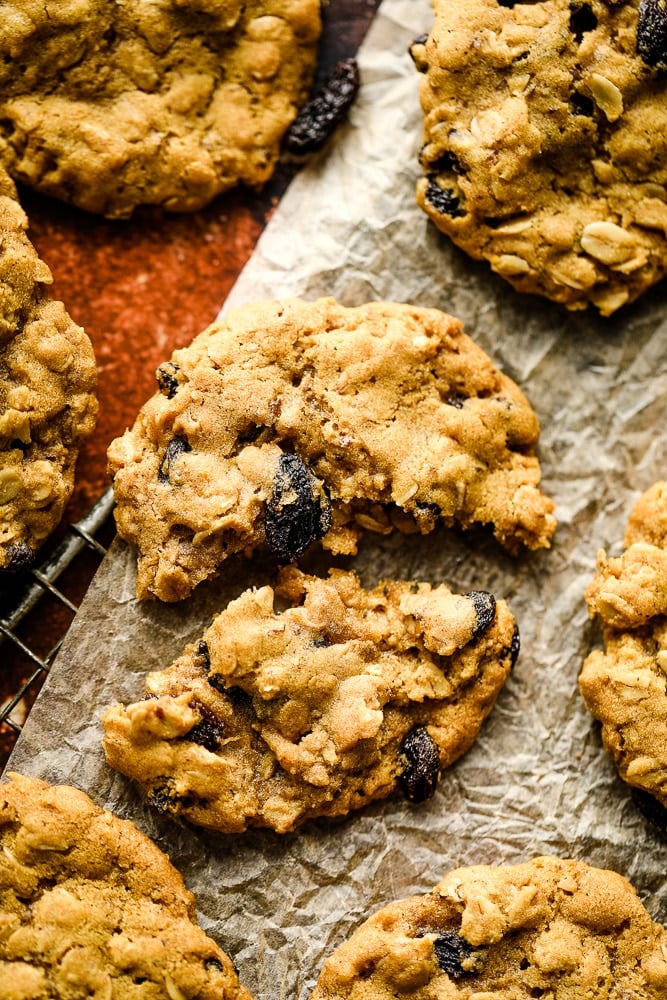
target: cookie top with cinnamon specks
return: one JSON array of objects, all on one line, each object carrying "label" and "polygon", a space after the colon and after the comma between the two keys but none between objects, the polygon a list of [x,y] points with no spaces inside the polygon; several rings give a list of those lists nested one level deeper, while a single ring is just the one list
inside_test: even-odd
[{"label": "cookie top with cinnamon specks", "polygon": [[440,773],[471,746],[496,699],[519,652],[518,630],[506,604],[483,591],[457,595],[444,585],[391,581],[366,590],[354,573],[337,570],[324,580],[290,568],[282,570],[277,586],[247,591],[220,613],[204,634],[167,670],[149,675],[146,698],[132,705],[111,707],[104,717],[107,762],[142,785],[155,809],[224,832],[241,832],[249,827],[266,826],[284,834],[316,816],[341,816],[399,788],[410,802],[419,803],[434,795]]},{"label": "cookie top with cinnamon specks", "polygon": [[51,786],[40,780],[13,774],[0,788],[0,1000],[60,1000],[88,996],[134,1000],[142,996],[163,1000],[250,1000],[226,954],[196,923],[194,898],[165,854],[132,824],[95,805],[86,794],[70,786]]},{"label": "cookie top with cinnamon specks", "polygon": [[630,515],[625,537],[625,550],[619,558],[611,558],[603,551],[598,553],[596,574],[585,592],[589,615],[601,623],[604,649],[593,649],[585,662],[578,682],[588,710],[601,722],[604,745],[625,781],[653,795],[663,806],[667,807],[667,483],[661,480],[638,499]]},{"label": "cookie top with cinnamon specks", "polygon": [[348,309],[327,298],[312,302],[294,299],[250,305],[228,313],[157,370],[159,390],[143,407],[132,429],[113,442],[109,450],[119,533],[138,550],[137,595],[176,600],[187,596],[198,582],[215,574],[229,554],[250,552],[266,542],[281,563],[293,561],[317,540],[334,553],[354,553],[361,532],[429,531],[440,521],[452,526],[490,525],[498,539],[511,550],[547,546],[555,528],[552,502],[539,490],[540,468],[535,452],[539,431],[537,418],[522,392],[463,331],[459,321],[441,311],[394,303],[373,303]]},{"label": "cookie top with cinnamon specks", "polygon": [[421,88],[424,128],[421,161],[425,175],[418,181],[418,202],[436,225],[473,258],[482,259],[519,291],[542,294],[576,310],[592,303],[604,316],[633,300],[667,272],[667,12],[663,0],[543,0],[531,4],[501,0],[434,0],[435,20],[430,35],[412,46],[413,57],[423,74]]},{"label": "cookie top with cinnamon specks", "polygon": [[390,1000],[398,996],[410,1000],[431,998],[497,1000],[527,1000],[538,996],[558,1000],[620,1000],[631,997],[652,1000],[663,998],[667,989],[667,932],[651,919],[630,882],[615,872],[596,868],[579,861],[541,856],[529,862],[513,865],[483,865],[460,868],[449,873],[430,893],[393,903],[378,911],[326,960],[311,1000]]},{"label": "cookie top with cinnamon specks", "polygon": [[112,217],[129,216],[137,205],[158,205],[170,211],[195,211],[235,184],[261,185],[273,174],[283,134],[307,99],[314,74],[321,23],[319,0],[168,0],[158,3],[141,0],[81,0],[65,3],[35,3],[30,0],[8,0],[2,4],[2,31],[0,35],[0,159],[16,180],[89,211]]},{"label": "cookie top with cinnamon specks", "polygon": [[28,239],[26,218],[9,177],[0,168],[0,570],[19,571],[31,565],[41,544],[60,522],[74,486],[75,465],[81,446],[94,428],[97,411],[96,386],[97,374],[92,345],[86,333],[70,318],[62,303],[49,297],[52,275]]}]

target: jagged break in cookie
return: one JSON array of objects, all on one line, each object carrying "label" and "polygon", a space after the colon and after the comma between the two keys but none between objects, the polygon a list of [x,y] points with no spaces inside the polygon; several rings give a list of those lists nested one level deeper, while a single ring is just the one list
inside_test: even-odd
[{"label": "jagged break in cookie", "polygon": [[663,806],[667,806],[667,482],[658,482],[640,498],[631,512],[625,537],[625,550],[620,558],[608,558],[602,550],[598,555],[596,576],[587,589],[586,597],[590,615],[601,622],[605,650],[595,650],[587,657],[579,678],[579,685],[587,708],[602,724],[603,743],[625,781],[653,795]]},{"label": "jagged break in cookie", "polygon": [[170,211],[192,211],[202,207],[235,184],[262,185],[273,173],[284,133],[307,98],[314,73],[320,27],[320,0],[166,0],[155,4],[140,0],[82,0],[76,3],[36,4],[10,0],[3,3],[0,42],[0,157],[16,180],[90,211],[112,217],[128,217],[137,205],[158,205]]},{"label": "jagged break in cookie", "polygon": [[334,569],[327,580],[305,575],[293,567],[282,570],[277,587],[247,591],[219,614],[201,640],[193,643],[169,669],[148,675],[146,699],[127,707],[115,706],[104,714],[104,745],[109,764],[144,785],[152,805],[162,812],[181,815],[198,824],[224,832],[240,832],[250,826],[266,826],[285,833],[313,816],[340,816],[400,787],[408,801],[421,802],[434,794],[440,772],[470,747],[519,653],[518,629],[505,603],[484,592],[455,595],[447,587],[391,581],[365,591],[354,574]]},{"label": "jagged break in cookie", "polygon": [[431,892],[388,905],[373,915],[325,963],[310,1000],[425,1000],[429,998],[501,1000],[548,997],[554,1000],[628,998],[659,1000],[667,988],[667,934],[662,926],[653,922],[630,883],[616,872],[594,868],[580,861],[541,857],[527,863],[508,866],[475,866],[453,870]]},{"label": "jagged break in cookie", "polygon": [[417,201],[438,227],[473,258],[484,259],[519,291],[541,294],[576,309],[591,303],[607,316],[664,276],[667,266],[667,8],[656,0],[544,0],[530,3],[501,0],[434,0],[435,23],[428,39],[418,38],[411,52],[423,75],[420,94],[425,118],[421,162],[425,176],[418,182]]},{"label": "jagged break in cookie", "polygon": [[73,489],[75,465],[80,447],[93,430],[97,413],[95,360],[91,343],[83,330],[71,320],[62,303],[48,298],[47,289],[53,278],[26,236],[27,220],[19,204],[13,184],[0,167],[0,570],[20,571],[31,565],[39,547],[60,521]]},{"label": "jagged break in cookie", "polygon": [[266,541],[282,562],[297,558],[316,540],[336,553],[354,553],[361,532],[430,531],[438,521],[467,528],[476,523],[491,525],[496,536],[509,550],[547,546],[554,530],[553,503],[539,491],[540,468],[534,451],[540,430],[534,413],[518,387],[463,333],[460,322],[438,311],[385,302],[345,309],[329,298],[310,303],[294,299],[259,304],[230,312],[157,370],[160,391],[142,408],[133,428],[113,442],[109,450],[119,534],[138,549],[137,594],[171,601],[186,597],[197,583],[212,576],[230,554],[251,552]]},{"label": "jagged break in cookie", "polygon": [[14,774],[0,790],[0,1000],[69,1000],[76,997],[159,998],[166,1000],[250,1000],[250,994],[241,986],[229,957],[196,923],[194,898],[164,853],[133,825],[96,806],[85,793],[67,786],[50,786],[44,782]]}]

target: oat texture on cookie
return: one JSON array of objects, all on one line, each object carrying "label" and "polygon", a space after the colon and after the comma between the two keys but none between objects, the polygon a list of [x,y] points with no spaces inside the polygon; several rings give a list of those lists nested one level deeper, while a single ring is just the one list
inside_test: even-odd
[{"label": "oat texture on cookie", "polygon": [[97,413],[95,357],[88,336],[70,317],[61,303],[50,298],[47,290],[53,278],[26,235],[27,219],[17,200],[15,188],[8,176],[0,170],[0,570],[19,571],[29,566],[41,544],[59,523],[74,486],[75,463],[81,446],[93,430]]},{"label": "oat texture on cookie", "polygon": [[13,774],[0,788],[0,1000],[67,1000],[90,996],[129,1000],[141,997],[162,1000],[250,1000],[250,995],[240,984],[230,958],[195,922],[195,899],[165,854],[132,824],[95,805],[85,793],[68,786],[51,786],[40,780]]},{"label": "oat texture on cookie", "polygon": [[603,743],[624,781],[651,794],[663,805],[667,807],[667,483],[662,480],[649,489],[636,503],[631,513],[625,537],[625,550],[619,558],[609,558],[603,550],[598,554],[596,575],[585,592],[589,613],[601,623],[605,651],[596,649],[586,658],[578,683],[587,708],[601,722]]},{"label": "oat texture on cookie", "polygon": [[168,669],[148,675],[146,698],[132,705],[111,707],[103,717],[105,753],[111,766],[141,783],[155,809],[222,832],[235,833],[257,825],[287,833],[314,816],[341,816],[399,788],[409,802],[419,803],[433,796],[441,772],[471,746],[496,699],[519,652],[518,628],[506,604],[483,591],[457,595],[444,585],[387,581],[367,591],[352,572],[333,569],[327,579],[306,575],[291,566],[281,571],[277,586],[249,590],[227,606],[198,641],[192,643]]},{"label": "oat texture on cookie", "polygon": [[661,0],[575,0],[507,3],[500,0],[434,0],[435,20],[430,36],[416,40],[411,53],[422,75],[420,93],[424,124],[417,201],[437,226],[473,258],[482,259],[519,291],[544,295],[574,310],[591,304],[607,316],[636,297],[665,274],[667,261],[667,10]]},{"label": "oat texture on cookie", "polygon": [[631,884],[622,875],[574,860],[540,857],[522,864],[501,866],[481,865],[451,871],[431,892],[390,904],[370,917],[325,963],[310,1000],[378,1000],[444,998],[496,1000],[528,1000],[537,996],[557,1000],[620,1000],[631,997],[643,1000],[663,999],[667,990],[667,934],[664,927],[652,921]]},{"label": "oat texture on cookie", "polygon": [[266,542],[281,562],[293,561],[318,539],[332,552],[354,554],[361,532],[428,532],[439,522],[457,526],[488,525],[509,551],[547,546],[555,528],[552,501],[539,490],[540,470],[535,451],[539,433],[537,418],[524,395],[463,332],[459,321],[439,311],[388,302],[346,308],[327,298],[312,303],[294,299],[256,304],[229,312],[157,370],[159,390],[142,408],[133,427],[109,446],[109,461],[114,480],[117,530],[138,552],[137,594],[172,601],[186,597],[197,583],[216,574],[229,554],[250,552]]},{"label": "oat texture on cookie", "polygon": [[39,3],[32,0],[9,0],[3,3],[0,39],[0,159],[17,181],[90,211],[112,217],[127,217],[139,205],[158,205],[170,211],[192,211],[206,205],[218,194],[240,183],[258,187],[273,174],[283,135],[307,99],[314,74],[320,29],[320,0],[169,0],[165,2],[90,0]]}]

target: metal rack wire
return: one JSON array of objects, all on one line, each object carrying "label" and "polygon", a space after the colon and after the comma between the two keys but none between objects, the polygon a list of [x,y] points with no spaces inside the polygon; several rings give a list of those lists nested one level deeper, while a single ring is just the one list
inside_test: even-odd
[{"label": "metal rack wire", "polygon": [[[63,538],[48,556],[22,580],[17,591],[4,601],[0,611],[0,656],[4,665],[11,666],[10,682],[14,682],[14,689],[8,693],[4,690],[0,702],[0,770],[4,765],[21,731],[26,718],[60,648],[72,619],[79,607],[75,599],[66,593],[66,586],[55,586],[66,581],[67,572],[76,564],[80,572],[82,559],[87,556],[83,582],[88,582],[107,551],[99,536],[110,522],[113,505],[113,493],[110,487],[82,519],[69,526]],[[56,636],[46,650],[40,650],[36,638],[39,633]],[[39,628],[25,626],[35,611],[39,612]]]}]

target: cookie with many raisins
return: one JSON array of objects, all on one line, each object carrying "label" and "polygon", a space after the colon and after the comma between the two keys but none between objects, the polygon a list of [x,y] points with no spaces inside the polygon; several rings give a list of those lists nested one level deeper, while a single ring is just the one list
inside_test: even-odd
[{"label": "cookie with many raisins", "polygon": [[422,74],[421,88],[424,128],[417,201],[441,231],[472,257],[485,260],[520,292],[538,293],[576,310],[591,303],[605,316],[634,299],[667,272],[667,9],[661,0],[543,0],[531,3],[507,0],[434,0],[435,18],[430,36],[416,40],[411,53]]},{"label": "cookie with many raisins", "polygon": [[162,0],[158,4],[139,0],[81,0],[75,3],[34,4],[21,0],[6,0],[2,5],[2,31],[0,35],[0,159],[17,181],[90,211],[112,217],[127,217],[139,205],[157,205],[169,211],[191,211],[201,208],[220,193],[240,183],[255,187],[264,183],[274,172],[283,135],[308,97],[314,74],[321,26],[320,0]]},{"label": "cookie with many raisins", "polygon": [[85,793],[68,786],[50,786],[43,781],[14,774],[9,782],[0,785],[0,981],[0,1000],[69,1000],[76,997],[157,998],[164,1000],[250,1000],[250,994],[241,986],[229,957],[196,923],[194,898],[167,857],[134,825],[95,805]]},{"label": "cookie with many raisins", "polygon": [[47,290],[53,278],[26,235],[27,221],[10,178],[0,170],[0,570],[21,571],[31,565],[40,546],[61,520],[74,486],[75,466],[80,447],[93,430],[97,413],[95,357],[88,336],[70,317],[61,303],[50,298]]},{"label": "cookie with many raisins", "polygon": [[483,865],[460,868],[449,873],[431,892],[393,903],[378,911],[326,960],[310,1000],[395,1000],[425,1000],[429,998],[503,1000],[540,997],[568,1000],[585,996],[590,1000],[630,997],[652,1000],[663,998],[667,989],[667,933],[662,925],[653,922],[632,885],[621,875],[573,860],[541,856],[527,863],[502,866]]},{"label": "cookie with many raisins", "polygon": [[267,544],[281,563],[295,560],[316,540],[335,553],[354,553],[361,532],[428,532],[440,521],[452,526],[491,525],[497,538],[511,550],[547,546],[555,528],[552,502],[539,490],[540,468],[535,452],[539,431],[537,418],[523,394],[463,332],[459,321],[439,311],[386,302],[345,309],[329,298],[310,303],[293,299],[255,304],[228,313],[156,371],[160,391],[142,408],[133,428],[113,442],[109,450],[119,534],[138,551],[137,596],[173,601],[186,597],[197,583],[216,574],[226,557]]},{"label": "cookie with many raisins", "polygon": [[334,569],[326,579],[306,575],[291,567],[281,571],[277,587],[246,591],[218,615],[200,640],[191,644],[169,669],[148,675],[146,699],[126,707],[114,706],[104,714],[104,746],[109,765],[141,783],[155,809],[222,832],[235,833],[257,825],[288,833],[311,817],[343,815],[400,788],[409,802],[419,803],[434,795],[440,772],[470,748],[520,652],[518,630],[506,604],[485,591],[456,595],[445,586],[388,581],[366,591],[354,573]]},{"label": "cookie with many raisins", "polygon": [[598,555],[596,576],[587,589],[586,596],[590,616],[601,623],[605,649],[592,651],[584,663],[578,682],[587,708],[601,722],[603,743],[625,781],[655,797],[663,807],[667,807],[667,482],[658,482],[639,499],[631,512],[625,537],[625,550],[619,558],[608,558],[602,550]]}]

